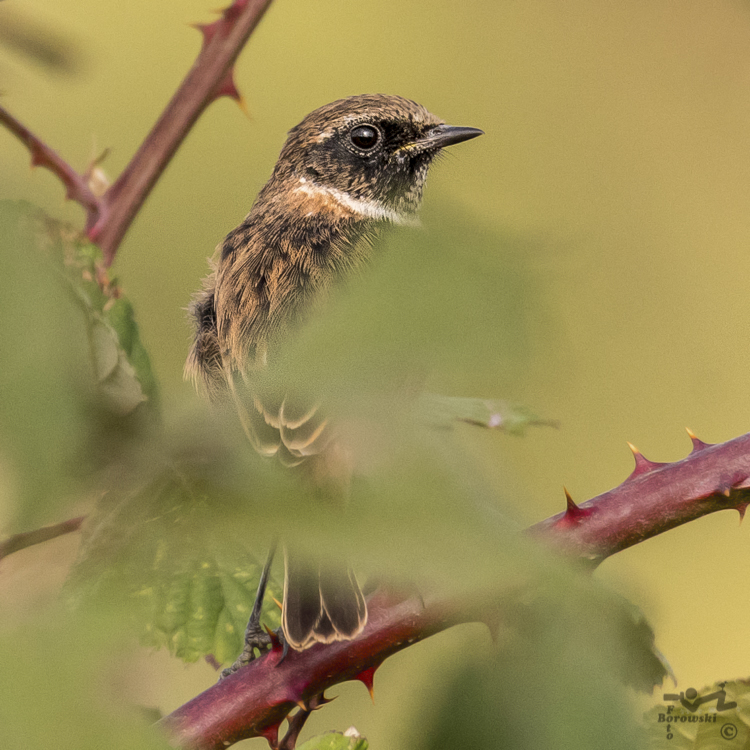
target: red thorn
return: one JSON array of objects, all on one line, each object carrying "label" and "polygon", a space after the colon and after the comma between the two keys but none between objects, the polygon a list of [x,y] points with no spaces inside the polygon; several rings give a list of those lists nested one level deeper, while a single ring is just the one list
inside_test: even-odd
[{"label": "red thorn", "polygon": [[744,518],[747,507],[750,505],[750,501],[746,501],[738,504],[737,508],[739,515],[739,520],[741,525]]},{"label": "red thorn", "polygon": [[233,67],[228,70],[223,79],[217,86],[212,96],[213,101],[225,96],[236,101],[245,115],[249,117],[246,104],[233,79],[234,71]]},{"label": "red thorn", "polygon": [[573,500],[568,490],[564,486],[564,491],[566,498],[566,504],[567,508],[566,512],[574,514],[580,510],[579,508]]},{"label": "red thorn", "polygon": [[302,711],[306,711],[308,710],[306,705],[305,704],[302,700],[298,700],[297,702],[296,700],[296,704]]},{"label": "red thorn", "polygon": [[565,527],[576,525],[594,512],[594,508],[583,508],[576,505],[567,489],[564,488],[566,499],[566,510],[562,517],[557,520],[557,525]]},{"label": "red thorn", "polygon": [[191,27],[199,31],[202,35],[202,48],[204,49],[209,44],[215,33],[215,27],[217,22],[209,24],[190,24]]},{"label": "red thorn", "polygon": [[30,146],[31,156],[31,167],[44,166],[48,166],[48,161],[45,156],[35,145]]},{"label": "red thorn", "polygon": [[653,462],[645,458],[637,448],[632,443],[626,442],[633,454],[635,461],[635,467],[628,479],[629,480],[633,479],[639,476],[666,465],[665,463]]},{"label": "red thorn", "polygon": [[689,428],[685,428],[691,440],[693,446],[692,453],[700,451],[706,448],[711,447],[712,444],[708,444],[701,441]]},{"label": "red thorn", "polygon": [[233,68],[230,68],[222,81],[217,87],[215,93],[215,97],[218,98],[224,96],[234,99],[239,102],[242,98],[233,79]]},{"label": "red thorn", "polygon": [[367,688],[373,703],[374,703],[374,689],[373,685],[374,681],[374,675],[377,667],[370,667],[357,674],[354,679],[361,681]]},{"label": "red thorn", "polygon": [[729,498],[731,494],[731,487],[727,487],[720,491],[720,495],[721,494],[726,497]]},{"label": "red thorn", "polygon": [[216,34],[220,30],[226,35],[231,28],[236,22],[242,11],[247,4],[247,0],[236,0],[231,5],[226,8],[215,11],[222,14],[221,18],[209,24],[191,24],[191,26],[201,32],[203,39],[203,50],[208,46]]},{"label": "red thorn", "polygon": [[257,729],[258,735],[264,737],[267,741],[272,750],[276,750],[278,746],[278,735],[281,722],[279,722],[262,729]]}]

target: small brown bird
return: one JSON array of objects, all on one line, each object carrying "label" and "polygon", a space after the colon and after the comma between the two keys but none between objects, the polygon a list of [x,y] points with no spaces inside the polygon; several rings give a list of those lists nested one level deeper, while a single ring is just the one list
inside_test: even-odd
[{"label": "small brown bird", "polygon": [[[296,403],[292,394],[272,400],[253,386],[253,374],[273,361],[275,354],[313,306],[333,285],[367,263],[379,228],[388,224],[414,223],[429,166],[442,148],[483,134],[479,129],[449,126],[415,102],[396,96],[362,95],[339,100],[315,110],[290,131],[273,172],[244,221],[217,246],[213,269],[190,307],[196,333],[185,371],[212,400],[233,399],[248,437],[259,454],[278,457],[285,465],[300,465],[326,493],[344,498],[351,471],[347,450],[315,405]],[[288,644],[299,651],[317,642],[353,639],[367,622],[367,606],[353,572],[341,561],[309,562],[286,552],[282,629]]]}]

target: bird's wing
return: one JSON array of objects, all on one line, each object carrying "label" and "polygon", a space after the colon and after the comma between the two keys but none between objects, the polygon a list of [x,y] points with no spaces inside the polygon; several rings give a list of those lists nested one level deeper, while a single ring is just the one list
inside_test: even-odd
[{"label": "bird's wing", "polygon": [[301,463],[307,458],[323,454],[334,438],[328,419],[321,413],[319,404],[311,404],[288,394],[280,396],[261,391],[253,385],[251,376],[235,371],[227,374],[227,382],[244,429],[251,443],[257,452],[265,456],[277,456],[283,465],[293,466]]}]

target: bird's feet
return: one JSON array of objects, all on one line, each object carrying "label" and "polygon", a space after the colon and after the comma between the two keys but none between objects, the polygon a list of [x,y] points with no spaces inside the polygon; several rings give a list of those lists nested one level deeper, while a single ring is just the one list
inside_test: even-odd
[{"label": "bird's feet", "polygon": [[232,665],[221,672],[220,680],[235,672],[242,667],[251,662],[271,649],[272,643],[272,636],[262,628],[258,619],[251,618],[249,622],[245,633],[243,650]]}]

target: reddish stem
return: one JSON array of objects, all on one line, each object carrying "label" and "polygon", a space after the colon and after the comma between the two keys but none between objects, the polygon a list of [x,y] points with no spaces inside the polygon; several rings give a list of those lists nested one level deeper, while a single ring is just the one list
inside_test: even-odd
[{"label": "reddish stem", "polygon": [[368,623],[361,635],[354,641],[319,644],[300,652],[290,650],[283,662],[281,645],[277,645],[267,654],[222,680],[163,719],[161,723],[183,747],[205,750],[221,750],[245,738],[264,736],[274,748],[278,745],[279,725],[298,704],[313,700],[329,687],[340,682],[355,679],[362,673],[374,669],[388,656],[465,618],[465,614],[457,604],[449,605],[434,604],[426,608],[417,598],[394,603],[378,593],[368,602],[369,614]]},{"label": "reddish stem", "polygon": [[96,224],[87,227],[88,237],[102,248],[106,265],[111,265],[123,237],[141,206],[177,149],[198,118],[210,103],[220,96],[230,96],[239,100],[239,95],[232,81],[232,67],[238,55],[270,4],[272,0],[236,0],[223,13],[222,18],[210,25],[199,27],[204,36],[204,44],[194,64],[158,120],[126,168],[103,196],[103,209]]},{"label": "reddish stem", "polygon": [[615,553],[683,524],[713,512],[730,508],[737,509],[741,519],[748,504],[750,480],[750,433],[724,443],[710,446],[695,439],[693,450],[684,460],[666,464],[650,462],[634,449],[636,465],[632,474],[619,486],[577,506],[573,504],[564,512],[539,523],[529,529],[528,533],[572,554],[598,562]]}]

